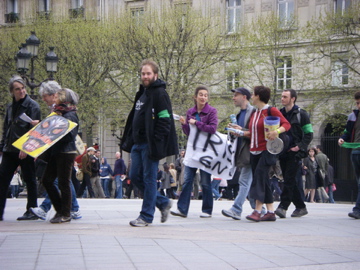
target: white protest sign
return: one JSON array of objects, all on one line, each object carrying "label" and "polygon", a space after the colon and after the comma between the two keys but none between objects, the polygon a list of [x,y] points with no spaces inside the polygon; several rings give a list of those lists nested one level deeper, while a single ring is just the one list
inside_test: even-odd
[{"label": "white protest sign", "polygon": [[190,124],[190,134],[187,143],[186,154],[184,160],[184,164],[189,167],[198,168],[211,174],[216,177],[227,179],[232,179],[234,164],[237,139],[231,142],[227,135],[217,132],[214,134],[209,134],[209,133],[200,131],[196,126]]}]

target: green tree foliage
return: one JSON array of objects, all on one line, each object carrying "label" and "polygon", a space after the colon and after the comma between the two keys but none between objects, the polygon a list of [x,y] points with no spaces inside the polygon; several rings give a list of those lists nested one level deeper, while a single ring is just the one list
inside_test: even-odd
[{"label": "green tree foliage", "polygon": [[335,118],[330,116],[336,114],[347,114],[353,109],[353,94],[360,90],[359,86],[360,76],[360,52],[359,48],[360,40],[360,3],[353,1],[351,8],[344,11],[336,12],[330,10],[319,17],[309,22],[306,28],[303,29],[303,37],[306,41],[311,42],[312,46],[308,48],[306,57],[307,64],[313,66],[313,73],[309,74],[308,79],[313,82],[311,92],[308,92],[308,99],[312,101],[312,107],[320,110],[320,115],[324,118],[330,117],[332,123],[335,128],[341,123]]}]

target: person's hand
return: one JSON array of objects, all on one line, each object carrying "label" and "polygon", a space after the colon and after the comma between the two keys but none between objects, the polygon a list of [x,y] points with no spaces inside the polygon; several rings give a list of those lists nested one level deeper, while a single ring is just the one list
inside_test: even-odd
[{"label": "person's hand", "polygon": [[344,141],[341,137],[338,141],[339,146],[341,146],[344,142]]},{"label": "person's hand", "polygon": [[21,159],[21,160],[26,158],[27,156],[27,154],[25,152],[21,151],[19,153],[19,159]]},{"label": "person's hand", "polygon": [[41,120],[34,120],[32,121],[31,122],[32,127],[33,126],[37,125],[40,121]]},{"label": "person's hand", "polygon": [[190,119],[189,122],[189,124],[195,125],[196,123],[196,119]]},{"label": "person's hand", "polygon": [[301,149],[297,146],[293,147],[289,149],[294,152],[297,152]]},{"label": "person's hand", "polygon": [[303,166],[303,167],[306,171],[308,169],[307,166]]},{"label": "person's hand", "polygon": [[229,123],[228,126],[228,128],[239,129],[237,130],[242,130],[242,127],[236,124]]},{"label": "person's hand", "polygon": [[278,133],[277,130],[273,130],[275,131],[271,131],[267,133],[267,136],[266,136],[268,140],[274,140],[278,137]]},{"label": "person's hand", "polygon": [[185,118],[182,116],[180,116],[179,120],[182,125],[183,123],[183,126],[186,122]]}]

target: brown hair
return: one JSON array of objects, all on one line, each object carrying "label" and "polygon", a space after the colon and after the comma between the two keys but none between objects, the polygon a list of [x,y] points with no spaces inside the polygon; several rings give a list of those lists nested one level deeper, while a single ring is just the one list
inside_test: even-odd
[{"label": "brown hair", "polygon": [[270,98],[271,91],[270,88],[266,87],[261,85],[262,86],[255,86],[254,89],[254,95],[259,96],[260,101],[261,101],[267,104]]},{"label": "brown hair", "polygon": [[141,74],[141,72],[143,67],[147,65],[151,66],[152,70],[155,73],[153,74],[158,74],[159,70],[159,68],[158,64],[154,61],[149,59],[146,59],[141,62],[140,68],[139,70]]}]

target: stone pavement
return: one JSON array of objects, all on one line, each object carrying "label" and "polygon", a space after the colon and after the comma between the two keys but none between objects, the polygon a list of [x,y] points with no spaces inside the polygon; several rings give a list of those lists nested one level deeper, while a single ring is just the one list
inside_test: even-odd
[{"label": "stone pavement", "polygon": [[[48,221],[16,221],[17,217],[23,214],[26,203],[26,199],[8,199],[4,217],[4,221],[0,222],[0,269],[20,270],[93,269],[157,269],[175,270],[180,269],[219,269],[223,270],[232,269],[328,269],[360,269],[360,221],[349,218],[347,214],[353,207],[349,204],[308,204],[309,215],[301,218],[288,218],[270,222],[255,223],[246,220],[244,216],[251,213],[249,203],[245,203],[243,217],[239,222],[222,216],[221,210],[231,207],[232,201],[215,201],[213,217],[209,219],[198,218],[202,201],[192,201],[188,218],[183,218],[170,216],[168,222],[160,224],[160,212],[156,211],[155,219],[152,225],[140,228],[129,226],[129,221],[137,217],[142,200],[88,199],[79,199],[83,218],[66,224],[52,224]],[[51,209],[48,219],[55,214]],[[289,217],[294,208],[290,208],[288,212]],[[173,208],[177,205],[175,200]]]}]

